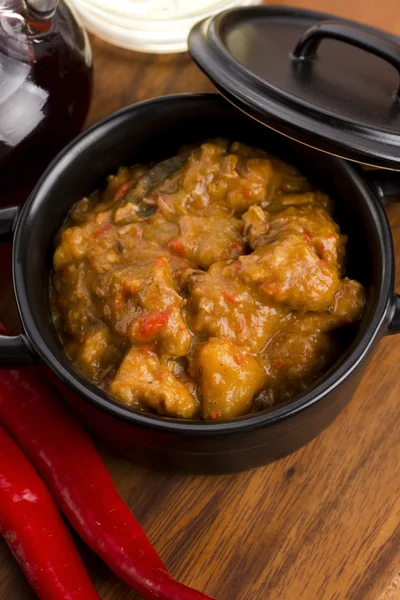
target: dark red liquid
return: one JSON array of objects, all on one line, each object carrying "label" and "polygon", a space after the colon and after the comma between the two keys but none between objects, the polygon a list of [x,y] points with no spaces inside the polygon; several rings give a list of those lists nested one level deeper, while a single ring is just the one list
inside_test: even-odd
[{"label": "dark red liquid", "polygon": [[24,203],[40,176],[51,160],[82,128],[89,106],[91,90],[91,51],[86,35],[65,4],[60,3],[53,17],[49,20],[42,20],[25,8],[22,13],[0,10],[0,207]]}]

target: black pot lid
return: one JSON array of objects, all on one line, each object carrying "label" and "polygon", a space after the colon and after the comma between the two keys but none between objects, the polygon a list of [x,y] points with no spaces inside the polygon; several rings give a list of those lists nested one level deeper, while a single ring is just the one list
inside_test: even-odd
[{"label": "black pot lid", "polygon": [[400,163],[400,39],[385,32],[326,14],[294,8],[274,6],[258,6],[227,11],[201,22],[194,27],[189,36],[189,50],[194,60],[226,98],[245,113],[273,129],[291,138],[328,153],[367,164],[399,170]]}]

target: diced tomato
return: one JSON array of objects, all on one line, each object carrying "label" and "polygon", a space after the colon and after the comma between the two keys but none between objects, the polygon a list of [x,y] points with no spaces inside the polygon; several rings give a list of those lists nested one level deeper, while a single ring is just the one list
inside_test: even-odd
[{"label": "diced tomato", "polygon": [[239,366],[241,366],[243,362],[243,360],[241,356],[239,355],[233,355],[234,362]]},{"label": "diced tomato", "polygon": [[94,237],[96,237],[96,238],[102,235],[113,228],[113,226],[112,225],[108,223],[109,224],[105,224],[102,226],[94,233]]},{"label": "diced tomato", "polygon": [[123,199],[126,194],[132,186],[132,182],[128,181],[120,186],[117,190],[113,198],[112,203],[116,203]]},{"label": "diced tomato", "polygon": [[143,341],[158,334],[168,323],[170,317],[170,313],[162,312],[155,313],[150,313],[139,318],[137,322],[139,334],[139,339]]},{"label": "diced tomato", "polygon": [[183,255],[185,252],[185,247],[181,240],[177,238],[171,238],[168,243],[168,246],[171,251],[174,252],[179,255]]},{"label": "diced tomato", "polygon": [[261,286],[264,291],[268,294],[271,295],[276,295],[279,291],[279,285],[273,282],[266,282]]},{"label": "diced tomato", "polygon": [[277,359],[279,360],[275,361],[274,366],[277,370],[281,370],[286,368],[288,366],[288,362],[286,360],[282,359]]},{"label": "diced tomato", "polygon": [[240,272],[242,268],[240,261],[238,261],[232,265],[232,269],[235,274],[236,272],[236,274]]},{"label": "diced tomato", "polygon": [[227,300],[232,303],[234,303],[236,300],[236,296],[233,294],[229,293],[225,291],[224,290],[223,294],[226,300]]},{"label": "diced tomato", "polygon": [[307,232],[304,232],[304,238],[308,243],[312,243],[313,239],[311,235]]},{"label": "diced tomato", "polygon": [[159,381],[163,381],[165,378],[165,376],[166,374],[164,369],[160,368],[157,373],[156,375],[156,379]]},{"label": "diced tomato", "polygon": [[241,242],[237,241],[236,241],[231,244],[231,248],[238,254],[241,255],[245,253],[245,244]]},{"label": "diced tomato", "polygon": [[242,189],[242,195],[247,199],[251,199],[254,197],[254,193],[252,189],[248,187],[246,187]]},{"label": "diced tomato", "polygon": [[219,410],[215,410],[211,412],[210,417],[213,420],[215,420],[221,417],[222,417],[222,412]]},{"label": "diced tomato", "polygon": [[162,266],[167,261],[168,263],[168,259],[164,257],[160,257],[156,259],[153,264],[154,267]]},{"label": "diced tomato", "polygon": [[237,330],[239,333],[243,333],[246,327],[246,321],[244,316],[242,315],[238,316],[238,321]]}]

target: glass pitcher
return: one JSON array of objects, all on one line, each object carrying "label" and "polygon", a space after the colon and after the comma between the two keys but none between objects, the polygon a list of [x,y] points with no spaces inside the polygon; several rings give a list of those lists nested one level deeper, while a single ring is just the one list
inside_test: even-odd
[{"label": "glass pitcher", "polygon": [[1,0],[0,11],[0,207],[24,202],[44,169],[63,146],[76,136],[82,127],[89,107],[92,77],[92,57],[87,35],[68,6],[57,0]]}]

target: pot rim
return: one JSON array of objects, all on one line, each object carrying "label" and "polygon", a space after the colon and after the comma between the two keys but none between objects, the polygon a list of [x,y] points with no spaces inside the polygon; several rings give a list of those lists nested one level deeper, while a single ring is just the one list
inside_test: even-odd
[{"label": "pot rim", "polygon": [[388,318],[392,305],[391,301],[394,288],[394,259],[391,232],[383,207],[374,195],[357,167],[340,158],[332,156],[332,161],[338,162],[367,199],[370,214],[379,230],[379,239],[382,257],[382,278],[373,315],[363,331],[358,334],[340,362],[332,367],[319,383],[312,387],[305,393],[275,407],[233,419],[217,422],[183,420],[139,411],[125,407],[84,377],[66,357],[65,364],[57,359],[45,342],[30,310],[23,267],[17,257],[23,242],[23,232],[30,227],[32,218],[41,202],[39,197],[41,189],[51,184],[51,179],[64,164],[83,151],[87,140],[102,134],[128,114],[151,108],[161,111],[164,104],[176,101],[210,102],[223,103],[232,109],[231,105],[218,94],[176,94],[152,99],[131,105],[113,113],[90,127],[82,133],[60,152],[45,171],[22,209],[16,224],[13,248],[13,277],[16,300],[26,340],[35,353],[61,381],[95,407],[116,418],[132,424],[165,432],[208,436],[244,432],[269,425],[288,418],[320,401],[334,390],[353,373],[365,358]]}]

